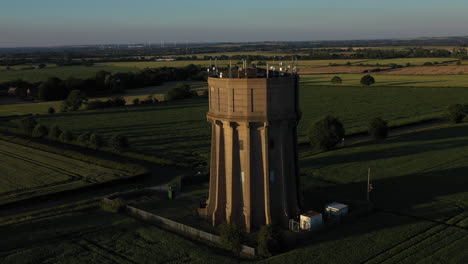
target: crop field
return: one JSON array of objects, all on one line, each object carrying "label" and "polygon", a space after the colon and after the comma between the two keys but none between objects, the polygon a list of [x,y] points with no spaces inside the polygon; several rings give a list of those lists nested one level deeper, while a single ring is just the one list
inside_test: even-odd
[{"label": "crop field", "polygon": [[468,74],[468,65],[464,64],[465,65],[449,66],[423,66],[407,67],[393,70],[389,71],[381,72],[381,74],[391,74],[414,75],[457,75]]},{"label": "crop field", "polygon": [[51,77],[57,77],[62,79],[66,79],[70,77],[81,78],[88,78],[95,75],[95,73],[102,70],[114,73],[119,72],[124,72],[135,71],[135,68],[120,66],[121,67],[103,66],[94,66],[90,67],[82,66],[59,66],[57,67],[50,67],[42,69],[18,70],[0,70],[0,82],[10,81],[18,79],[21,79],[25,81],[36,82],[44,81]]},{"label": "crop field", "polygon": [[0,204],[44,194],[75,188],[83,186],[131,176],[128,172],[103,167],[78,160],[36,149],[0,140],[0,157],[2,161],[0,168]]},{"label": "crop field", "polygon": [[5,226],[0,226],[0,231],[7,239],[0,240],[0,262],[4,264],[17,263],[120,263],[124,264],[145,263],[237,263],[236,260],[221,255],[222,251],[214,249],[199,243],[190,241],[174,234],[119,214],[105,212],[93,207],[77,211],[65,212],[60,215],[41,218],[24,223]]}]

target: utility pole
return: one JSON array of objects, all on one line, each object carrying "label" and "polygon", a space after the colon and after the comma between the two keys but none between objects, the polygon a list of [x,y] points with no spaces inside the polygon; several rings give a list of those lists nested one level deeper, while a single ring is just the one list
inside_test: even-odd
[{"label": "utility pole", "polygon": [[371,170],[372,169],[368,168],[368,172],[367,187],[367,200],[369,203],[370,199],[370,192],[372,191],[373,187],[371,183],[370,182],[370,178]]}]

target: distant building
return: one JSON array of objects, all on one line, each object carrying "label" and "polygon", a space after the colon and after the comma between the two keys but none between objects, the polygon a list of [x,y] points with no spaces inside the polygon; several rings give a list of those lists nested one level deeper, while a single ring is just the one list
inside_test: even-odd
[{"label": "distant building", "polygon": [[297,151],[297,125],[301,115],[298,102],[298,75],[294,72],[285,72],[285,66],[283,71],[276,71],[252,68],[221,73],[215,72],[214,76],[208,78],[209,100],[209,111],[206,117],[212,126],[211,161],[209,196],[206,209],[207,217],[216,225],[226,222],[234,222],[243,227],[248,231],[266,224],[277,224],[287,227],[290,219],[299,217],[299,185]]}]

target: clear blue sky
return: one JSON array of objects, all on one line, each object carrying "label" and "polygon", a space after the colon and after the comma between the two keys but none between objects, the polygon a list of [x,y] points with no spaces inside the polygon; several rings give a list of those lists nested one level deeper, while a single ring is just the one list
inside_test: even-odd
[{"label": "clear blue sky", "polygon": [[158,42],[213,41],[314,40],[328,40],[438,36],[468,35],[468,0],[282,0],[229,0],[73,0],[0,0],[0,47],[25,46],[45,46],[56,45]]}]

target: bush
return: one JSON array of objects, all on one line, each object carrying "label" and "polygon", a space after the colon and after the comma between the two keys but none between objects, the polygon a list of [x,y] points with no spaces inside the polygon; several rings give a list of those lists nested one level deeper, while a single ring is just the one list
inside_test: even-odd
[{"label": "bush", "polygon": [[32,133],[32,136],[36,138],[43,138],[47,136],[48,135],[48,131],[46,126],[39,124],[37,124],[34,129]]},{"label": "bush", "polygon": [[69,94],[65,101],[63,102],[62,107],[63,112],[70,111],[77,111],[81,106],[85,100],[87,98],[81,92],[80,90],[72,90]]},{"label": "bush", "polygon": [[138,98],[134,98],[132,102],[133,102],[134,105],[139,105],[140,103],[140,99]]},{"label": "bush", "polygon": [[87,146],[89,144],[91,133],[89,132],[84,132],[80,134],[77,138],[77,143],[83,146]]},{"label": "bush", "polygon": [[90,146],[95,149],[99,149],[100,148],[104,145],[104,141],[100,135],[95,133],[93,133],[90,135],[89,142]]},{"label": "bush", "polygon": [[450,105],[447,110],[447,115],[450,120],[454,123],[460,123],[464,119],[466,115],[464,107],[460,104],[452,104],[454,105]]},{"label": "bush", "polygon": [[30,116],[22,118],[19,121],[19,127],[25,134],[30,135],[31,135],[34,129],[37,125],[38,124],[36,120],[33,116]]},{"label": "bush", "polygon": [[63,130],[59,137],[60,141],[65,142],[70,142],[74,140],[73,135],[71,131],[67,130]]},{"label": "bush", "polygon": [[259,231],[257,235],[257,249],[259,255],[265,257],[269,257],[280,250],[282,242],[282,238],[281,229],[271,225],[264,225]]},{"label": "bush", "polygon": [[331,80],[332,83],[335,84],[340,84],[342,83],[342,79],[338,76],[334,76]]},{"label": "bush", "polygon": [[109,140],[108,145],[110,148],[116,151],[120,151],[125,150],[129,148],[129,144],[128,140],[125,136],[118,134],[114,134]]},{"label": "bush", "polygon": [[166,96],[166,99],[169,100],[177,100],[194,97],[197,94],[190,90],[190,86],[186,84],[182,83],[179,83],[177,86],[169,90]]},{"label": "bush", "polygon": [[50,139],[57,140],[59,139],[62,132],[60,128],[56,125],[52,125],[51,129],[50,127],[49,135],[48,135]]},{"label": "bush", "polygon": [[122,212],[126,208],[127,204],[125,200],[118,198],[105,202],[101,201],[101,209],[108,212],[112,212],[116,213],[117,212]]},{"label": "bush", "polygon": [[370,75],[366,75],[362,77],[360,81],[361,84],[366,86],[370,86],[375,83],[375,78]]},{"label": "bush", "polygon": [[388,134],[388,126],[386,121],[379,117],[377,117],[372,119],[371,118],[368,129],[369,134],[373,136],[375,140],[376,139],[383,139],[387,138]]},{"label": "bush", "polygon": [[241,246],[244,240],[245,236],[243,230],[234,223],[224,223],[219,226],[219,229],[221,241],[223,245],[227,250],[231,251],[236,254],[239,255],[241,250]]},{"label": "bush", "polygon": [[48,109],[48,113],[50,114],[54,114],[55,113],[55,109],[53,107],[49,107]]},{"label": "bush", "polygon": [[115,97],[114,96],[111,100],[111,105],[114,106],[125,106],[126,102],[126,101],[123,97],[119,96]]},{"label": "bush", "polygon": [[334,147],[337,143],[341,141],[345,134],[345,131],[343,125],[340,120],[332,116],[326,116],[326,117],[316,122],[309,130],[309,137],[311,146],[316,149],[321,150],[328,150]]}]

